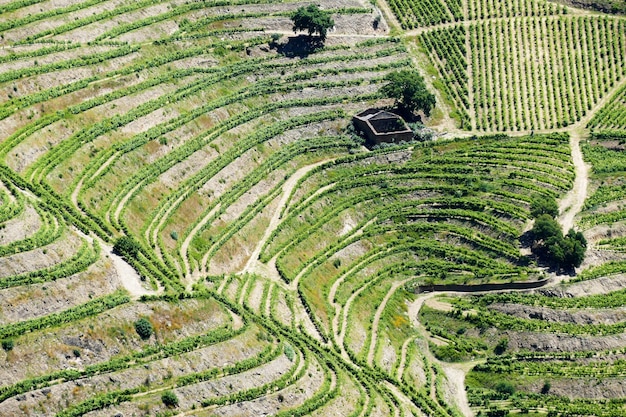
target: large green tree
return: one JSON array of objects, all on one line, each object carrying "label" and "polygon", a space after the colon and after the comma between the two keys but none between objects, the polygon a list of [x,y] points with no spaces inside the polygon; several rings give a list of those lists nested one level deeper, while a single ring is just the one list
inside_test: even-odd
[{"label": "large green tree", "polygon": [[416,70],[402,70],[390,73],[384,79],[389,82],[380,89],[381,93],[385,96],[396,99],[396,104],[399,109],[413,113],[417,111],[422,110],[426,116],[429,116],[436,103],[435,97],[427,88],[423,78]]},{"label": "large green tree", "polygon": [[323,42],[326,38],[327,30],[334,26],[334,22],[331,17],[331,13],[320,9],[317,5],[312,5],[300,7],[296,11],[292,16],[293,26],[294,32],[303,31],[307,31],[310,36],[316,33],[318,34]]},{"label": "large green tree", "polygon": [[533,244],[532,251],[542,260],[553,264],[558,267],[567,269],[580,266],[584,258],[587,244],[586,240],[581,232],[576,232],[572,229],[564,236],[558,223],[548,214],[541,214],[535,219],[535,223],[532,230],[533,240]]}]

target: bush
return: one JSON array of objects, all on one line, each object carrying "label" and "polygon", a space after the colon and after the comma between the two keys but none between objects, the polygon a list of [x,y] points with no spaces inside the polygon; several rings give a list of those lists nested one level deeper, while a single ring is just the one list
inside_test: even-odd
[{"label": "bush", "polygon": [[141,318],[134,323],[135,329],[138,335],[144,340],[146,340],[150,338],[154,330],[152,324],[145,318]]},{"label": "bush", "polygon": [[548,394],[551,388],[551,384],[549,381],[545,381],[543,386],[541,390],[541,394]]},{"label": "bush", "polygon": [[116,240],[113,248],[113,252],[118,255],[128,258],[136,259],[138,254],[140,250],[140,246],[132,237],[128,236],[122,236]]},{"label": "bush", "polygon": [[11,339],[4,339],[6,340],[2,340],[1,345],[2,345],[2,349],[8,352],[12,350],[14,346],[14,341]]},{"label": "bush", "polygon": [[176,395],[173,391],[169,390],[167,390],[162,394],[161,398],[163,403],[168,407],[173,408],[178,406],[179,405],[179,401]]},{"label": "bush", "polygon": [[495,390],[499,393],[509,396],[515,393],[515,388],[510,382],[506,381],[499,381],[495,386]]},{"label": "bush", "polygon": [[284,353],[287,358],[291,361],[295,360],[294,359],[295,353],[291,345],[287,344],[285,344],[284,349]]},{"label": "bush", "polygon": [[495,409],[491,410],[488,410],[487,413],[487,417],[505,417],[509,415],[509,410],[501,409]]},{"label": "bush", "polygon": [[507,338],[503,338],[501,339],[500,339],[496,346],[495,345],[494,352],[495,354],[500,355],[504,353],[508,347],[508,340]]}]

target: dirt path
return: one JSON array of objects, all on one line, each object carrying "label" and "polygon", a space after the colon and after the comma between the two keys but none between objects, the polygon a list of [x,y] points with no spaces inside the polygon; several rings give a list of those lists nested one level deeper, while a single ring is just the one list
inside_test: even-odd
[{"label": "dirt path", "polygon": [[193,239],[201,229],[205,226],[209,219],[213,217],[216,212],[220,209],[222,203],[219,203],[208,213],[196,225],[185,238],[180,248],[179,253],[184,265],[184,272],[189,280],[193,282],[199,275],[199,271],[192,271],[190,261],[189,263],[188,250],[190,245]]},{"label": "dirt path", "polygon": [[156,292],[145,288],[142,284],[141,278],[137,271],[121,257],[113,253],[113,248],[102,241],[99,241],[100,245],[108,256],[112,261],[117,273],[117,275],[125,289],[130,293],[132,298],[137,299],[144,295],[150,295],[158,293]]},{"label": "dirt path", "polygon": [[330,289],[327,299],[330,305],[334,308],[335,312],[333,317],[331,326],[332,335],[336,343],[340,347],[342,355],[346,358],[349,358],[344,346],[344,336],[346,334],[341,331],[343,320],[340,324],[340,320],[342,317],[342,306],[335,301],[337,291],[346,278],[356,270],[365,264],[371,261],[372,257],[368,257],[352,267],[352,268],[345,272],[338,278],[334,282]]},{"label": "dirt path", "polygon": [[266,268],[259,268],[260,265],[259,256],[262,249],[271,235],[276,229],[280,223],[282,214],[295,187],[300,179],[304,177],[308,173],[317,167],[333,160],[332,157],[318,162],[314,164],[305,166],[298,170],[290,177],[285,182],[282,189],[282,195],[272,217],[271,216],[270,222],[265,231],[264,235],[255,247],[248,261],[241,272],[242,273],[250,272],[251,273]]},{"label": "dirt path", "polygon": [[76,233],[91,243],[92,243],[96,240],[106,256],[110,258],[116,271],[116,273],[122,285],[129,293],[133,299],[138,299],[144,295],[153,295],[163,293],[163,288],[160,288],[156,291],[144,287],[140,276],[137,271],[120,256],[115,254],[112,247],[100,238],[85,234],[81,231],[75,228],[72,228]]},{"label": "dirt path", "polygon": [[271,307],[272,297],[274,289],[275,283],[271,282],[267,285],[269,286],[267,293],[267,297],[265,301],[264,312],[267,317],[271,317]]},{"label": "dirt path", "polygon": [[[114,222],[119,222],[120,217],[121,213],[128,202],[137,190],[143,185],[143,181],[137,184],[127,193],[120,199],[114,209],[113,213],[110,212],[114,208],[112,204],[108,211],[107,209],[106,215],[107,221],[111,222],[116,221]],[[111,215],[114,216],[111,218]]]},{"label": "dirt path", "polygon": [[[82,176],[71,195],[71,200],[75,207],[78,207],[78,197],[83,187],[84,182],[86,178],[85,176]],[[98,177],[117,157],[119,153],[116,153],[113,155],[99,167],[93,175],[88,178],[88,180],[92,180]]]},{"label": "dirt path", "polygon": [[572,158],[576,174],[573,187],[559,203],[559,210],[560,214],[558,220],[562,227],[565,233],[574,226],[574,217],[582,210],[587,194],[589,167],[584,161],[580,147],[580,142],[584,135],[585,127],[594,115],[598,111],[608,103],[616,92],[626,84],[626,77],[620,82],[615,84],[611,90],[606,93],[580,121],[564,130],[570,134],[570,145],[572,154]]},{"label": "dirt path", "polygon": [[581,135],[579,129],[572,129],[570,132],[570,145],[572,154],[572,158],[575,169],[575,178],[573,187],[559,203],[559,212],[558,221],[561,225],[564,232],[565,233],[573,227],[575,217],[581,210],[587,197],[588,175],[589,167],[584,162],[580,146]]},{"label": "dirt path", "polygon": [[372,324],[372,329],[370,345],[368,350],[367,363],[368,365],[372,366],[375,354],[378,337],[378,328],[381,317],[383,313],[388,302],[398,288],[413,278],[412,277],[401,281],[394,282],[389,290],[381,302],[375,314]]},{"label": "dirt path", "polygon": [[[431,355],[429,350],[423,353],[428,355],[428,359],[434,363],[436,363],[443,369],[450,387],[450,393],[453,397],[453,402],[466,417],[470,417],[474,415],[470,409],[465,388],[465,375],[470,370],[473,365],[461,364],[463,367],[439,361]],[[424,334],[427,334],[423,325],[419,322],[418,315],[421,308],[426,301],[442,293],[428,293],[420,295],[414,302],[408,304],[408,314],[412,324]]]},{"label": "dirt path", "polygon": [[460,130],[456,125],[456,122],[450,116],[452,110],[448,104],[446,103],[440,90],[433,86],[433,78],[427,74],[420,63],[421,61],[428,62],[429,58],[418,51],[417,46],[413,43],[409,43],[406,45],[414,65],[418,70],[424,79],[425,83],[430,91],[435,95],[436,101],[436,106],[442,113],[442,118],[436,123],[429,127],[431,127],[445,133],[452,134],[456,137],[461,136],[467,136],[469,132]]},{"label": "dirt path", "polygon": [[444,372],[448,381],[450,389],[450,394],[457,399],[456,405],[464,416],[473,416],[473,413],[469,405],[465,388],[465,375],[469,370],[458,369],[453,366],[441,366]]},{"label": "dirt path", "polygon": [[408,352],[408,348],[411,342],[415,340],[415,336],[410,336],[412,337],[407,338],[403,344],[401,350],[400,361],[399,365],[397,369],[396,378],[400,381],[404,380],[403,379],[404,370],[406,366],[406,360]]}]

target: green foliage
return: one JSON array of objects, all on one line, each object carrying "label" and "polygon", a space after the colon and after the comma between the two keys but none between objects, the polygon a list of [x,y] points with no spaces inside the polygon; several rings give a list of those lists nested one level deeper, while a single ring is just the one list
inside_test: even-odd
[{"label": "green foliage", "polygon": [[5,339],[1,341],[1,343],[2,349],[8,352],[9,351],[11,351],[14,347],[14,340],[12,339]]},{"label": "green foliage", "polygon": [[551,237],[557,236],[562,237],[562,234],[560,226],[550,215],[546,214],[542,214],[536,218],[532,231],[535,241],[545,240]]},{"label": "green foliage", "polygon": [[296,32],[306,30],[310,36],[317,33],[322,41],[326,40],[327,30],[334,26],[334,22],[331,17],[331,13],[320,9],[317,5],[311,3],[311,5],[298,8],[291,18],[293,22],[293,31]]},{"label": "green foliage", "polygon": [[389,82],[381,88],[380,92],[385,96],[396,99],[396,105],[402,110],[410,112],[415,112],[421,110],[428,116],[429,116],[436,103],[435,96],[429,92],[422,76],[415,70],[402,70],[390,73],[384,79]]},{"label": "green foliage", "polygon": [[580,266],[584,258],[587,244],[586,240],[581,232],[575,232],[572,228],[567,235],[563,237],[559,224],[548,214],[541,214],[535,221],[535,225],[531,231],[533,236],[533,243],[532,250],[541,260],[556,265],[557,268],[564,268],[566,269]]},{"label": "green foliage", "polygon": [[496,391],[502,394],[509,396],[515,393],[515,388],[510,382],[506,381],[500,381],[494,387]]},{"label": "green foliage", "polygon": [[135,329],[138,335],[144,340],[146,340],[150,338],[154,331],[154,329],[150,321],[145,318],[139,318],[134,324]]},{"label": "green foliage", "polygon": [[130,236],[122,236],[116,240],[113,248],[113,252],[128,259],[136,259],[139,253],[141,248],[138,242]]},{"label": "green foliage", "polygon": [[501,355],[505,352],[508,347],[508,342],[509,342],[508,338],[502,338],[496,345],[494,348],[494,353],[498,355]]},{"label": "green foliage", "polygon": [[171,390],[167,390],[162,394],[161,399],[163,403],[163,404],[170,408],[174,408],[178,406],[179,404],[179,400],[175,393]]},{"label": "green foliage", "polygon": [[491,409],[486,412],[486,416],[489,417],[505,417],[509,415],[509,410],[501,409]]},{"label": "green foliage", "polygon": [[555,217],[559,211],[557,203],[554,197],[538,194],[533,197],[531,201],[530,212],[531,216],[535,218],[541,215],[546,214],[552,217]]},{"label": "green foliage", "polygon": [[291,361],[295,360],[294,359],[295,353],[292,346],[289,344],[285,344],[284,347],[284,353],[287,358]]},{"label": "green foliage", "polygon": [[75,321],[86,317],[93,316],[122,304],[129,302],[130,299],[125,291],[115,291],[117,292],[98,298],[94,299],[86,303],[59,312],[36,318],[0,326],[0,338],[9,338],[21,335],[25,333],[44,329]]}]

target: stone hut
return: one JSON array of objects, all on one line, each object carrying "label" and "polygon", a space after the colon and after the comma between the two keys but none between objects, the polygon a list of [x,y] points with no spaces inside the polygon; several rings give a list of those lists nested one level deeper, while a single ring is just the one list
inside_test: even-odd
[{"label": "stone hut", "polygon": [[367,142],[374,145],[379,144],[384,142],[389,143],[396,143],[402,141],[410,141],[413,137],[413,133],[404,120],[399,116],[393,113],[384,110],[376,109],[368,109],[353,116],[353,122],[356,128],[366,134]]}]

